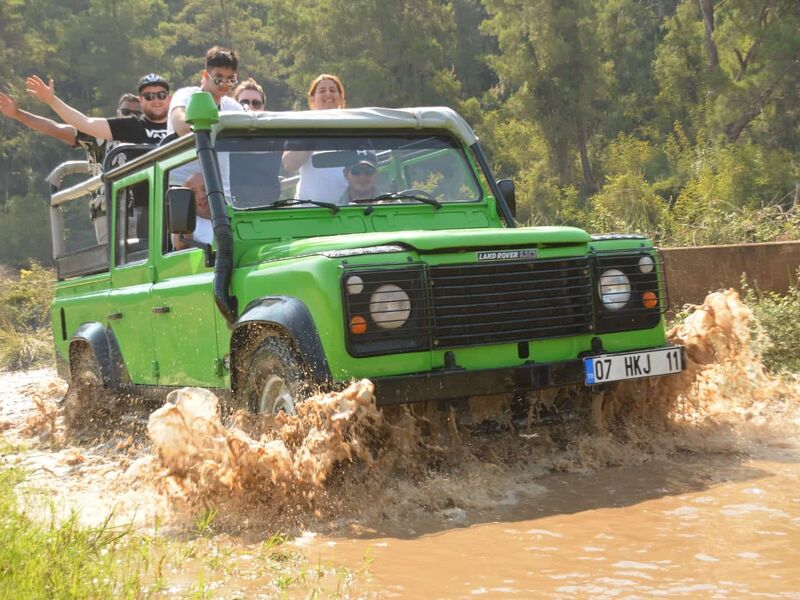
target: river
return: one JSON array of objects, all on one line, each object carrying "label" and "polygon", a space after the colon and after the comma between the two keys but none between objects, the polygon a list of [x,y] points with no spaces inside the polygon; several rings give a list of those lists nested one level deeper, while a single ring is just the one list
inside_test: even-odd
[{"label": "river", "polygon": [[[607,597],[800,598],[800,396],[796,379],[765,373],[748,334],[749,311],[732,295],[716,295],[670,336],[686,346],[691,367],[681,376],[644,384],[625,384],[604,400],[602,422],[566,422],[557,426],[474,431],[454,424],[447,414],[400,411],[386,415],[373,406],[370,382],[355,383],[349,390],[307,402],[299,417],[257,420],[242,415],[232,423],[220,423],[213,394],[187,389],[154,414],[142,413],[149,431],[129,417],[101,439],[77,444],[64,438],[54,401],[64,394],[65,385],[49,370],[0,375],[0,429],[7,442],[25,444],[3,459],[27,467],[31,488],[48,490],[62,513],[77,509],[86,523],[99,522],[113,509],[115,519],[183,539],[197,528],[197,515],[212,506],[217,516],[204,541],[227,559],[227,568],[216,568],[207,560],[188,560],[173,574],[166,595],[183,596],[200,575],[211,584],[211,597],[305,597],[307,587],[278,587],[256,566],[277,532],[287,548],[312,564],[333,565],[325,574],[344,597],[453,598]],[[344,586],[334,584],[339,567],[348,573]]]}]

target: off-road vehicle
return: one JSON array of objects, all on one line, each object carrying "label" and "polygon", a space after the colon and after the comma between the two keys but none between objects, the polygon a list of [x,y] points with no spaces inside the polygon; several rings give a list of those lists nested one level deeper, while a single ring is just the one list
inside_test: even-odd
[{"label": "off-road vehicle", "polygon": [[[515,221],[515,188],[510,180],[495,181],[474,131],[449,108],[357,109],[323,111],[218,113],[208,94],[198,93],[186,111],[195,132],[158,147],[120,146],[105,159],[109,167],[124,154],[127,162],[65,189],[54,189],[51,204],[53,239],[58,281],[51,319],[60,367],[77,393],[90,382],[112,390],[161,390],[178,386],[202,386],[222,393],[223,405],[265,412],[290,411],[310,388],[334,388],[360,377],[375,382],[377,404],[459,400],[496,394],[522,395],[532,390],[576,384],[590,390],[609,382],[675,373],[683,369],[682,349],[665,344],[664,319],[667,299],[661,255],[648,239],[637,235],[593,235],[573,227],[520,227]],[[174,251],[174,236],[187,237],[196,227],[195,199],[184,183],[195,172],[202,172],[215,237],[211,245],[194,240],[188,249]],[[298,175],[282,166],[288,152],[305,152],[313,167],[308,177],[326,175],[332,183],[323,197],[297,198]],[[375,168],[358,172],[374,177],[374,194],[351,202],[341,186],[345,172],[366,155]],[[105,196],[106,211],[98,228],[89,227],[85,202],[100,190]],[[94,395],[75,393],[83,399],[72,410],[93,412],[103,407],[86,405]],[[70,166],[55,171],[53,181]]]}]

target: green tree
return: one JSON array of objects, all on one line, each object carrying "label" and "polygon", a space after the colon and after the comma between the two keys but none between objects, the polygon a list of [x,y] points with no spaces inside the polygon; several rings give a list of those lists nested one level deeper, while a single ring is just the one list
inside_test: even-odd
[{"label": "green tree", "polygon": [[290,5],[279,0],[254,0],[247,2],[232,0],[221,0],[214,2],[199,0],[178,1],[168,0],[169,12],[173,17],[161,27],[162,39],[168,40],[165,51],[170,58],[170,71],[176,86],[198,85],[207,49],[214,45],[222,45],[236,50],[240,57],[239,68],[240,79],[253,77],[264,87],[270,111],[290,108],[291,93],[286,79],[288,75],[286,66],[281,63],[279,45],[283,39],[289,37],[297,23]]},{"label": "green tree", "polygon": [[452,70],[454,62],[455,26],[451,4],[435,0],[301,0],[294,5],[294,20],[286,19],[279,29],[280,57],[289,71],[289,80],[297,95],[295,104],[296,108],[305,108],[305,92],[310,81],[321,72],[334,73],[341,77],[346,86],[348,106],[405,106],[456,103],[460,90]]},{"label": "green tree", "polygon": [[496,38],[480,31],[480,26],[487,16],[485,8],[479,0],[453,0],[452,4],[456,30],[455,35],[456,48],[454,62],[455,73],[462,87],[462,95],[475,97],[480,96],[497,84],[497,77],[487,63],[487,57],[498,52]]},{"label": "green tree", "polygon": [[597,188],[589,156],[589,145],[598,120],[608,105],[612,79],[610,64],[602,59],[595,24],[596,15],[589,3],[577,0],[483,0],[491,17],[485,23],[485,30],[497,36],[501,53],[494,56],[491,62],[501,80],[519,98],[520,118],[537,120],[548,145],[562,185],[575,183],[578,179],[574,170],[576,152],[579,157],[583,187],[589,194]]},{"label": "green tree", "polygon": [[[707,127],[711,136],[724,136],[728,142],[736,142],[745,131],[755,129],[757,133],[766,128],[755,121],[763,121],[777,103],[786,106],[784,99],[797,92],[800,69],[800,6],[795,0],[724,0],[683,0],[675,15],[666,22],[667,34],[663,44],[658,48],[655,69],[662,88],[660,97],[669,113],[670,123],[676,120],[691,123],[695,135]],[[790,112],[796,123],[797,108]]]}]

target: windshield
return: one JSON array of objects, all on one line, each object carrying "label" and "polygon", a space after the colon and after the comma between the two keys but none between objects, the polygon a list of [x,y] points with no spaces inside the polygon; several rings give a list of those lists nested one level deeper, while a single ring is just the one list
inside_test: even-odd
[{"label": "windshield", "polygon": [[445,135],[341,135],[321,137],[282,136],[278,137],[221,137],[217,141],[216,147],[227,198],[234,207],[239,209],[301,207],[314,207],[322,203],[340,206],[374,204],[432,204],[438,206],[449,203],[480,201],[482,194],[472,169],[457,141]]}]

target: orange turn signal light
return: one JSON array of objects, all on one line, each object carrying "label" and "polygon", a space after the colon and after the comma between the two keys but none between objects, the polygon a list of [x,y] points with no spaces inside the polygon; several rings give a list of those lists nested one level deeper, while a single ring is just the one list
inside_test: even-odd
[{"label": "orange turn signal light", "polygon": [[367,329],[367,325],[366,321],[363,317],[359,316],[355,316],[351,318],[350,324],[350,328],[351,332],[356,335],[366,333]]},{"label": "orange turn signal light", "polygon": [[645,308],[651,309],[657,307],[658,303],[658,299],[656,294],[651,291],[647,291],[642,294],[642,303]]}]

